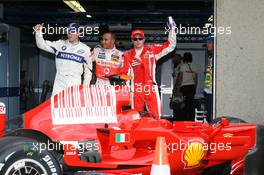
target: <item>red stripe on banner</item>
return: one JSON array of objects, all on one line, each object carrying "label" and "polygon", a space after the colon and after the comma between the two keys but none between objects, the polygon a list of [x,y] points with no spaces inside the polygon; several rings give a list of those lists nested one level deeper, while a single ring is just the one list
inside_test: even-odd
[{"label": "red stripe on banner", "polygon": [[64,100],[65,96],[65,91],[62,91],[60,94],[59,102],[60,104],[60,108],[64,108],[66,105],[65,98]]},{"label": "red stripe on banner", "polygon": [[111,89],[111,87],[109,87],[108,93],[110,98],[110,102],[109,106],[112,106],[116,104],[113,104],[113,97],[114,99]]},{"label": "red stripe on banner", "polygon": [[99,94],[97,88],[97,86],[95,86],[94,88],[94,92],[95,96],[94,94],[95,99],[93,99],[95,103],[93,104],[95,104],[94,107],[96,107],[96,113],[97,111],[96,116],[100,115],[98,113],[98,108],[97,108],[99,105]]},{"label": "red stripe on banner", "polygon": [[92,88],[93,84],[90,89],[88,87],[87,90],[87,96],[88,106],[86,107],[92,107],[92,99],[91,101],[92,97],[92,94],[91,96],[92,92]]},{"label": "red stripe on banner", "polygon": [[69,108],[70,106],[70,101],[69,88],[66,88],[66,108]]},{"label": "red stripe on banner", "polygon": [[67,93],[67,89],[64,90],[64,95],[62,99],[63,99],[64,103],[63,108],[67,108],[68,104]]},{"label": "red stripe on banner", "polygon": [[61,95],[60,100],[61,103],[62,101],[62,106],[59,107],[64,108],[66,105],[64,98],[65,98],[65,91],[62,91],[60,95]]},{"label": "red stripe on banner", "polygon": [[54,95],[56,96],[53,96],[54,100],[54,108],[58,108],[58,95]]},{"label": "red stripe on banner", "polygon": [[85,92],[85,107],[89,107],[89,103],[88,98],[89,98],[88,93],[88,86],[85,85],[84,94]]},{"label": "red stripe on banner", "polygon": [[98,95],[96,91],[96,87],[94,85],[93,87],[93,95],[92,99],[93,103],[93,107],[96,107],[97,105],[97,95]]},{"label": "red stripe on banner", "polygon": [[[79,86],[80,98],[81,103],[81,107],[85,107],[84,98],[85,98],[84,95],[83,90],[84,86]],[[81,87],[82,87],[82,88],[81,89]]]},{"label": "red stripe on banner", "polygon": [[88,105],[87,98],[87,94],[86,85],[84,85],[83,88],[83,96],[84,94],[83,98],[84,102],[84,107],[87,107]]},{"label": "red stripe on banner", "polygon": [[73,108],[77,106],[76,102],[74,97],[75,97],[74,89],[72,88],[74,88],[73,85],[70,89],[70,96],[72,101],[71,102],[71,106],[69,106]]},{"label": "red stripe on banner", "polygon": [[69,98],[69,104],[70,106],[68,107],[72,108],[73,106],[73,98],[72,100],[73,94],[71,92],[71,88],[73,87],[70,87],[68,92]]},{"label": "red stripe on banner", "polygon": [[104,107],[107,106],[107,102],[106,97],[105,89],[106,88],[102,87],[102,91],[103,105]]},{"label": "red stripe on banner", "polygon": [[110,87],[105,87],[105,97],[107,102],[107,106],[110,106],[111,104],[111,99],[109,94],[110,90]]},{"label": "red stripe on banner", "polygon": [[93,84],[91,87],[86,89],[87,91],[87,96],[88,106],[86,107],[92,107],[92,99],[91,101],[92,98],[91,93],[92,95],[92,90]]},{"label": "red stripe on banner", "polygon": [[69,108],[73,107],[72,106],[72,98],[71,87],[69,87],[68,90],[68,96],[69,104]]},{"label": "red stripe on banner", "polygon": [[94,86],[93,90],[94,94],[93,92],[94,98],[93,97],[94,103],[94,111],[93,115],[98,116],[99,116],[99,112],[98,108],[99,104],[98,101],[99,103],[99,97],[98,92],[96,87],[98,86]]},{"label": "red stripe on banner", "polygon": [[97,90],[98,94],[98,114],[99,116],[103,116],[102,112],[102,108],[101,107],[103,106],[102,103],[103,98],[102,93],[102,89],[98,86],[96,90]]}]

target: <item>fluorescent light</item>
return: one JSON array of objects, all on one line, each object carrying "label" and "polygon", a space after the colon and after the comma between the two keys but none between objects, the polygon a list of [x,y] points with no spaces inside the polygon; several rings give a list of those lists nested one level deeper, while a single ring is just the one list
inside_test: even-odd
[{"label": "fluorescent light", "polygon": [[[66,4],[72,9],[76,12],[86,12],[86,11],[80,3],[76,0],[64,0],[62,1]],[[90,15],[86,15],[86,17],[90,18],[93,16]]]}]

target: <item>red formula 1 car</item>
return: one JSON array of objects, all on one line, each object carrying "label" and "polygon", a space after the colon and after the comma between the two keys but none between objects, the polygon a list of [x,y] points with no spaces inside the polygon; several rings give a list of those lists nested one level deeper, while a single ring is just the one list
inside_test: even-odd
[{"label": "red formula 1 car", "polygon": [[[257,163],[263,156],[263,147],[264,127],[253,124],[232,124],[226,119],[221,119],[219,124],[210,125],[206,123],[190,122],[178,122],[172,123],[166,120],[140,116],[138,112],[124,107],[130,104],[130,97],[129,90],[124,86],[91,86],[83,85],[68,88],[37,107],[23,114],[23,127],[5,134],[0,140],[0,174],[5,175],[30,174],[48,175],[71,174],[120,174],[149,175],[153,158],[156,138],[160,136],[165,137],[171,171],[172,175],[233,175],[243,174],[243,168],[246,175],[260,175],[264,167]],[[3,118],[0,125],[4,126]]]}]

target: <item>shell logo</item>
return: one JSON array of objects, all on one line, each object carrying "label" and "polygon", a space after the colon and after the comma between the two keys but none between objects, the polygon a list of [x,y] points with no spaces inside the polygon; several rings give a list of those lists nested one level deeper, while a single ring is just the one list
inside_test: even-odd
[{"label": "shell logo", "polygon": [[183,157],[186,164],[186,167],[193,167],[199,165],[201,161],[205,155],[205,151],[203,147],[203,144],[198,142],[191,142],[193,143],[189,143],[187,149],[186,149]]}]

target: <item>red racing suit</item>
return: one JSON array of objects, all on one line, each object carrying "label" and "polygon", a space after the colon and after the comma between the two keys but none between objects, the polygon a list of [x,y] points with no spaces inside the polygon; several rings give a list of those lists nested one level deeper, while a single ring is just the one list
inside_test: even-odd
[{"label": "red racing suit", "polygon": [[109,49],[105,49],[99,46],[100,47],[95,47],[91,54],[90,59],[96,63],[96,69],[95,71],[97,79],[96,84],[103,85],[110,85],[109,79],[104,76],[118,75],[122,73],[123,61],[122,55],[123,53],[114,47],[115,48]]},{"label": "red racing suit", "polygon": [[139,57],[136,57],[136,50],[132,49],[127,52],[123,55],[125,63],[125,67],[131,66],[133,75],[132,74],[133,88],[132,86],[133,100],[132,105],[134,109],[140,112],[144,110],[144,104],[146,103],[149,114],[153,116],[161,116],[161,104],[157,85],[156,84],[155,76],[156,68],[156,64],[157,60],[164,56],[173,51],[176,46],[176,35],[175,30],[171,30],[169,33],[168,41],[160,45],[155,44],[153,45],[145,45]]}]

